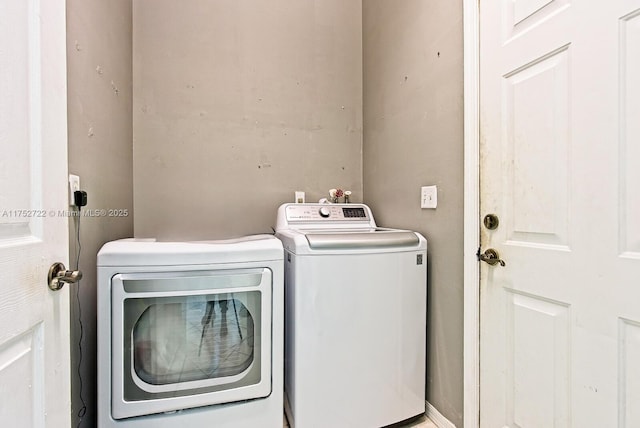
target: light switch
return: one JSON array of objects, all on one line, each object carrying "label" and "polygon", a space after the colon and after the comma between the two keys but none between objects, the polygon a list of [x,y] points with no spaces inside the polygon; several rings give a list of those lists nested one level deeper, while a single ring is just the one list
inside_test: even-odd
[{"label": "light switch", "polygon": [[421,208],[426,209],[435,209],[437,206],[437,186],[433,185],[434,186],[425,186],[421,187]]}]

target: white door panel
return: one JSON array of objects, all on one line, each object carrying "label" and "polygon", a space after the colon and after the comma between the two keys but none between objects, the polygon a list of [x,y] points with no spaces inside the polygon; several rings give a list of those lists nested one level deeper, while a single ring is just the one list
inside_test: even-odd
[{"label": "white door panel", "polygon": [[69,322],[68,287],[60,292],[51,292],[45,283],[49,266],[56,261],[68,262],[68,225],[64,212],[67,208],[67,186],[65,1],[0,0],[0,161],[0,289],[0,407],[0,420],[4,426],[27,427],[65,427],[70,425],[69,364]]},{"label": "white door panel", "polygon": [[620,181],[621,185],[620,200],[621,211],[620,222],[620,249],[625,257],[640,259],[640,169],[637,164],[640,157],[640,122],[636,116],[640,109],[640,80],[636,77],[640,75],[640,56],[637,52],[640,48],[640,11],[636,11],[622,18],[620,25],[620,114]]},{"label": "white door panel", "polygon": [[640,395],[640,289],[637,285],[640,269],[640,105],[640,1],[591,2],[532,0],[481,2],[480,16],[481,106],[481,216],[494,212],[501,219],[497,230],[481,229],[482,251],[494,247],[507,266],[481,264],[481,427],[567,427],[640,426],[640,412],[634,408]]}]

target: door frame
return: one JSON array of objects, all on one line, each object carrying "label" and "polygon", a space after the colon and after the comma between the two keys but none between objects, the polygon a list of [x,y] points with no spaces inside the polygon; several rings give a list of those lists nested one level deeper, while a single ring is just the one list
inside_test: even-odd
[{"label": "door frame", "polygon": [[479,18],[480,0],[463,0],[463,55],[464,70],[463,74],[464,94],[464,212],[463,216],[464,256],[463,306],[464,310],[463,335],[463,410],[464,428],[478,428],[480,412],[480,378],[480,339],[480,283],[479,268],[476,252],[480,244],[479,235],[480,225],[479,216],[480,212],[479,147],[480,138],[479,101],[479,75],[480,71],[479,54]]}]

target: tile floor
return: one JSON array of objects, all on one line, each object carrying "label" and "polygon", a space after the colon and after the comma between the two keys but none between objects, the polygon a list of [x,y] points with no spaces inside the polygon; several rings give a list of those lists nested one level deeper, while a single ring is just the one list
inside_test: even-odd
[{"label": "tile floor", "polygon": [[[423,416],[409,424],[398,426],[395,428],[437,428],[437,426],[429,419],[425,416]],[[283,428],[290,428],[287,422],[286,415],[283,419]]]},{"label": "tile floor", "polygon": [[410,424],[404,425],[403,424],[402,428],[437,428],[437,427],[430,419],[425,416],[422,416],[421,418],[417,420]]}]

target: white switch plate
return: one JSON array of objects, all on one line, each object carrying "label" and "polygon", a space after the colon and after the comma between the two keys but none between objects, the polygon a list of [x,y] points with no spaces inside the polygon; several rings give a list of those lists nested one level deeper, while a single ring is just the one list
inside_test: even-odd
[{"label": "white switch plate", "polygon": [[295,191],[295,203],[305,203],[305,192],[303,191]]},{"label": "white switch plate", "polygon": [[426,209],[435,209],[437,206],[437,186],[433,185],[434,186],[425,186],[421,187],[421,208]]},{"label": "white switch plate", "polygon": [[69,204],[70,206],[74,206],[74,192],[80,190],[80,177],[76,175],[70,174],[69,177]]}]

